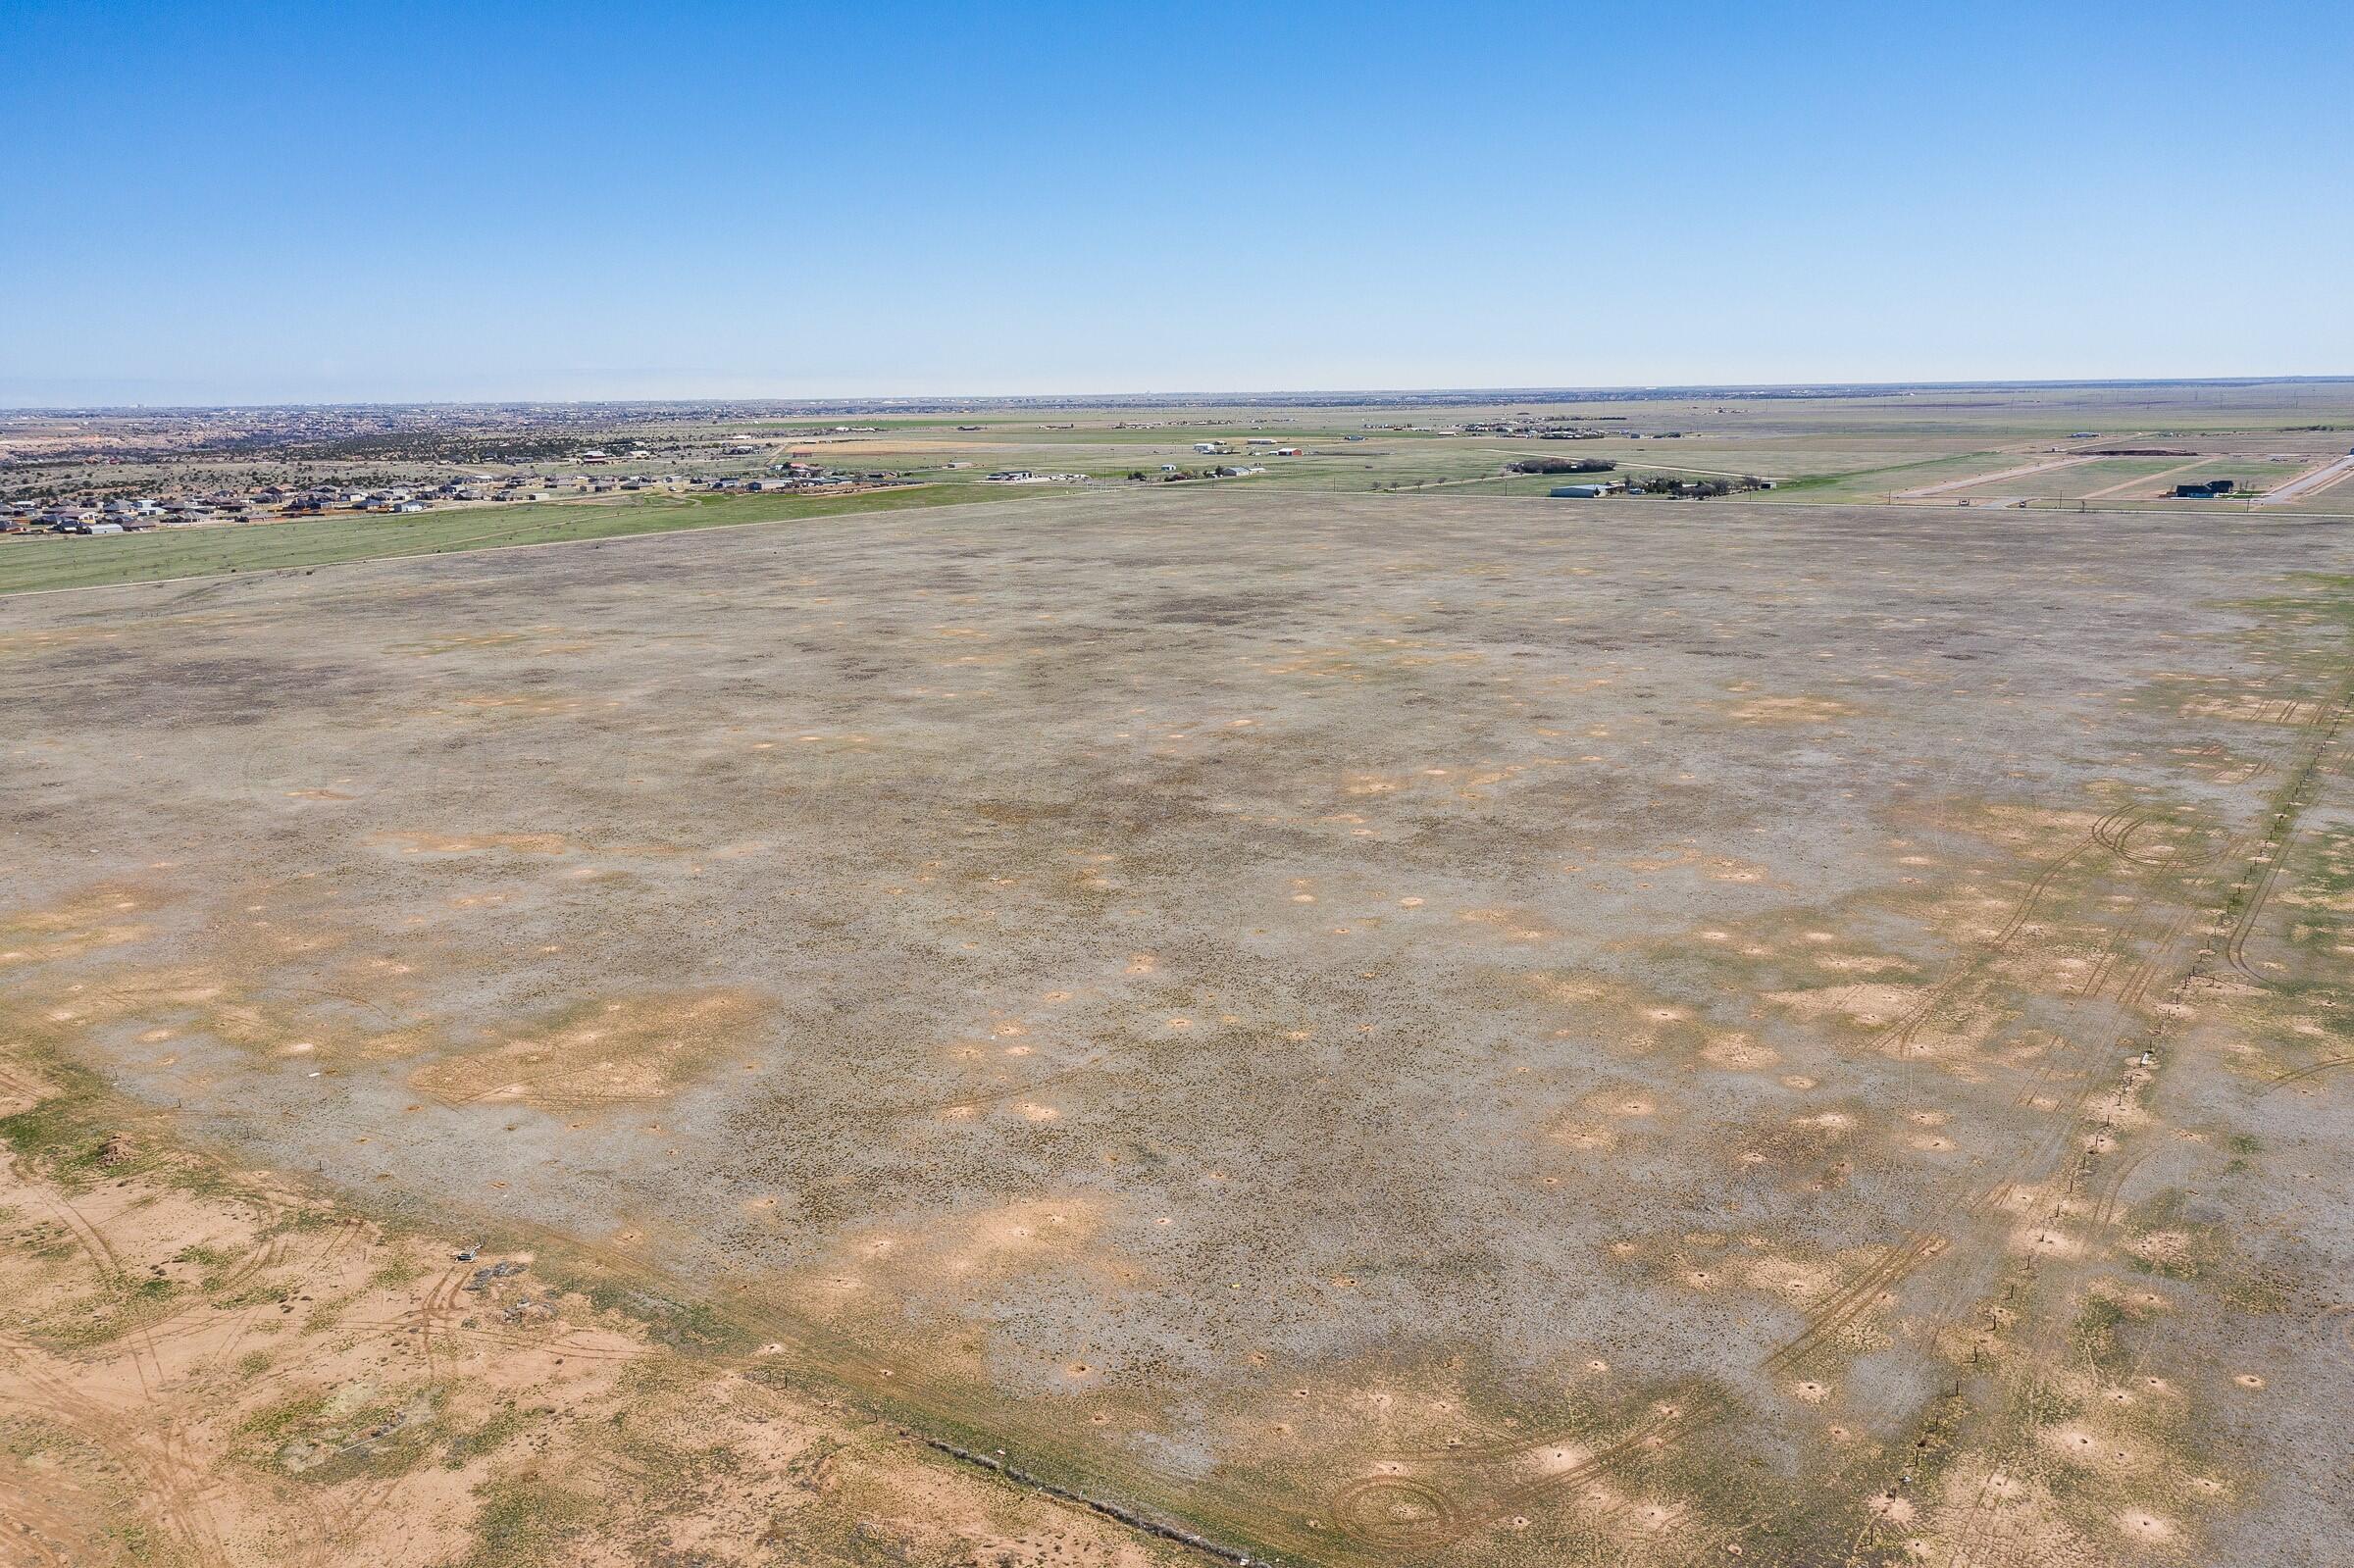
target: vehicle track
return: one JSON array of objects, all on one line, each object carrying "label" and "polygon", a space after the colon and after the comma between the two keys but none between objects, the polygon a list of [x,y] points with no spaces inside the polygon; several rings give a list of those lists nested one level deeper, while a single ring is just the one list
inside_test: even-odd
[{"label": "vehicle track", "polygon": [[2002,923],[1955,971],[1922,994],[1903,1016],[1871,1037],[1873,1049],[1895,1048],[1901,1055],[1908,1052],[1920,1028],[1932,1017],[1939,1004],[1975,977],[1987,962],[2005,953],[2029,922],[2037,905],[2063,872],[2096,849],[2108,849],[2128,821],[2138,816],[2140,808],[2128,806],[2112,810],[2097,820],[2081,840],[2042,866]]},{"label": "vehicle track", "polygon": [[2277,1075],[2259,1094],[2259,1098],[2297,1083],[2304,1082],[2340,1068],[2354,1066],[2354,1055],[2341,1055],[2311,1063],[2297,1069]]},{"label": "vehicle track", "polygon": [[2283,787],[2271,804],[2271,816],[2259,843],[2259,852],[2249,858],[2231,894],[2231,906],[2237,909],[2221,945],[2226,962],[2245,980],[2268,989],[2274,985],[2248,962],[2244,949],[2288,857],[2303,811],[2311,804],[2328,758],[2354,705],[2354,682],[2349,682],[2313,721],[2299,758]]},{"label": "vehicle track", "polygon": [[[2029,1399],[2049,1381],[2054,1339],[2065,1329],[2061,1314],[2047,1306],[2041,1311],[2021,1310],[2026,1326],[2025,1342],[2008,1360],[2000,1381],[2014,1409]],[[2070,1204],[2078,1200],[2094,1169],[2112,1152],[2091,1139],[2090,1085],[2061,1134],[2077,1151],[2054,1171],[2067,1177],[2037,1222],[2051,1229],[2064,1229]],[[1992,1478],[2005,1472],[2027,1441],[2022,1432],[2012,1429],[1995,1450],[1987,1484],[1973,1499],[1944,1568],[1966,1568],[2002,1540],[1991,1521]],[[2159,1068],[2141,1064],[2161,1051],[2176,1028],[2180,1012],[2168,1007],[2146,1033],[2120,1037],[2115,1044],[2132,1060],[2113,1082],[2099,1125],[2106,1131],[2133,1094],[2156,1078]],[[2124,1185],[2144,1155],[2138,1153],[2112,1172],[2089,1206],[2096,1230],[2114,1224]],[[2210,946],[2192,957],[2167,995],[2175,1005],[2202,975],[2206,951],[2213,951],[2237,900],[2236,892],[2212,913]],[[2045,1269],[2043,1254],[2030,1250],[2021,1260],[2025,1296],[2031,1306]]]}]

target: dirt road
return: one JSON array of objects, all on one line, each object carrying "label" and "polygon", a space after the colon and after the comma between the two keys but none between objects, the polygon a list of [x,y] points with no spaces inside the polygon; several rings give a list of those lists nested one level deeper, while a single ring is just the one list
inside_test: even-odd
[{"label": "dirt road", "polygon": [[1972,476],[1898,492],[1893,497],[1898,500],[1917,500],[1990,483],[2036,475],[2097,460],[2089,456],[2074,456],[2031,464],[1991,474]]},{"label": "dirt road", "polygon": [[2132,490],[2158,487],[2154,493],[2165,494],[2163,486],[2179,475],[2198,468],[2210,465],[2214,460],[2207,457],[2201,458],[2155,473],[2137,476],[2115,484],[2088,492],[2081,499],[2086,500],[2103,499]]}]

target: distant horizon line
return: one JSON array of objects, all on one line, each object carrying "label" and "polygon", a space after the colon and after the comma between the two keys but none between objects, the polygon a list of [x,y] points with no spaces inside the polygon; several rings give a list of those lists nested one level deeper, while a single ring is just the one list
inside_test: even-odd
[{"label": "distant horizon line", "polygon": [[806,412],[949,412],[997,407],[1099,408],[1243,405],[1277,403],[1333,406],[1409,400],[1437,403],[1529,400],[1570,401],[1649,400],[1697,395],[1770,397],[1896,392],[2162,387],[2230,387],[2354,383],[2354,374],[2234,375],[2230,376],[1714,382],[1637,382],[1586,385],[1317,388],[1264,390],[1007,393],[844,394],[824,397],[756,396],[551,398],[537,397],[225,402],[16,403],[0,400],[0,415],[87,415],[281,412],[302,411],[760,408]]}]

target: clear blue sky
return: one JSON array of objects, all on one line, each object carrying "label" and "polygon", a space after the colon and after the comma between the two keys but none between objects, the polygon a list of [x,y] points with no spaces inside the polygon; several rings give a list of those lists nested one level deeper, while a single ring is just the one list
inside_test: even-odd
[{"label": "clear blue sky", "polygon": [[0,404],[1324,388],[2354,373],[2354,4],[2312,3],[1382,5],[448,4],[0,4]]}]

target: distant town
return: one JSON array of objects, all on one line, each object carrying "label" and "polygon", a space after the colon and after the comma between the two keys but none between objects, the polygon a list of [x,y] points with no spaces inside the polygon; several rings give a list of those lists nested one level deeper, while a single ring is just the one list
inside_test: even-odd
[{"label": "distant town", "polygon": [[[394,484],[376,487],[324,484],[295,488],[270,482],[250,489],[215,489],[203,493],[125,496],[58,502],[0,501],[0,530],[88,534],[311,517],[339,512],[409,516],[443,507],[541,501],[617,493],[713,491],[847,493],[863,487],[908,482],[890,473],[849,473],[789,459],[762,476],[697,478],[680,474],[590,476],[561,473],[467,474],[432,485]],[[602,452],[578,454],[578,463],[602,464],[617,461]]]},{"label": "distant town", "polygon": [[[2345,382],[2304,380],[1816,388],[1593,391],[1139,400],[1016,399],[473,405],[0,411],[0,533],[90,536],[318,520],[421,522],[375,544],[344,538],[268,546],[275,555],[474,546],[483,531],[423,516],[548,502],[489,531],[506,543],[588,528],[604,533],[750,520],[781,509],[697,504],[769,495],[832,509],[932,505],[1060,488],[1245,484],[1292,490],[1519,494],[1568,502],[1617,498],[1690,501],[1748,495],[1793,504],[1849,502],[2007,509],[2119,506],[2334,513],[2354,473],[2338,409]],[[26,581],[77,581],[43,563]]]}]

